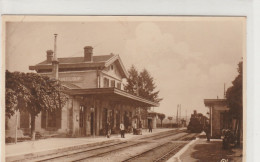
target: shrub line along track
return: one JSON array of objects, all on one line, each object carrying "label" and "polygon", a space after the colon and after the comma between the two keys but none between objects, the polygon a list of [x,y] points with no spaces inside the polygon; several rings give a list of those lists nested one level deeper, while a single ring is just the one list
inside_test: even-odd
[{"label": "shrub line along track", "polygon": [[[145,141],[138,141],[140,142],[134,141],[123,141],[125,142],[114,143],[103,146],[91,148],[82,148],[75,150],[67,151],[60,153],[56,154],[46,155],[29,159],[25,159],[17,160],[15,161],[20,161],[24,160],[29,161],[56,161],[62,159],[65,161],[81,161],[85,159],[93,158],[101,156],[117,151],[131,147],[141,145],[142,145],[149,142]],[[177,131],[177,133],[175,129],[174,133],[173,131],[166,132],[166,134],[157,134],[152,136],[144,137],[137,140],[147,139],[151,139],[154,140],[161,139],[167,137],[173,136],[180,133],[185,132],[183,131]],[[96,151],[101,153],[99,153],[91,152],[92,151]],[[90,153],[90,155],[86,155],[86,153]],[[184,136],[180,137],[183,138]]]}]

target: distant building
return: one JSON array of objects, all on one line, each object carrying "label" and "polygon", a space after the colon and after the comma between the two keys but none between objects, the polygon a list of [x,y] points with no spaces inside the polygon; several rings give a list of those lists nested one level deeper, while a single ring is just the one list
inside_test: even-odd
[{"label": "distant building", "polygon": [[[58,79],[61,81],[63,86],[67,88],[65,92],[70,96],[68,101],[61,111],[51,112],[41,112],[36,118],[36,131],[42,134],[56,134],[70,136],[81,136],[100,135],[105,133],[107,123],[110,122],[112,129],[112,133],[117,133],[119,130],[120,121],[124,123],[126,129],[130,131],[133,123],[139,119],[133,117],[138,115],[136,110],[140,107],[155,107],[159,104],[135,95],[133,95],[124,91],[124,86],[122,82],[122,79],[128,76],[127,72],[119,56],[114,54],[93,56],[93,48],[87,45],[84,49],[83,57],[76,57],[56,58],[55,52],[48,50],[46,60],[28,68],[34,70],[39,74]],[[30,128],[30,121],[29,114],[18,112],[18,130],[28,133]],[[14,135],[14,129],[15,119],[14,115],[11,119],[7,119],[6,124],[6,137]]]},{"label": "distant building", "polygon": [[[148,110],[147,122],[147,126],[150,124],[151,125],[153,129],[157,128],[157,123],[158,125],[157,121],[159,121],[157,120],[162,121],[160,120],[159,115],[163,114],[161,113],[159,113],[154,111]],[[161,126],[161,121],[160,123]]]},{"label": "distant building", "polygon": [[229,125],[227,113],[229,111],[229,107],[228,109],[227,104],[226,99],[204,99],[204,102],[205,106],[209,108],[210,117],[209,122],[211,126],[211,137],[214,138],[220,138],[221,136],[222,129],[226,129],[229,128]]}]

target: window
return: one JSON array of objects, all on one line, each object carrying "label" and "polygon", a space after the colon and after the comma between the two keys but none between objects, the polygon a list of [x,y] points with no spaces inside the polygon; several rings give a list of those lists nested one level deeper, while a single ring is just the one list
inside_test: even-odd
[{"label": "window", "polygon": [[111,80],[111,87],[115,87],[115,80]]},{"label": "window", "polygon": [[111,66],[111,70],[115,69],[114,68],[112,64]]},{"label": "window", "polygon": [[47,125],[48,127],[52,127],[52,128],[56,127],[56,119],[55,121],[56,117],[56,112],[55,111],[53,112],[48,112],[48,116]]},{"label": "window", "polygon": [[109,79],[105,78],[104,79],[104,83],[103,87],[109,87]]},{"label": "window", "polygon": [[55,111],[42,111],[41,118],[41,127],[44,128],[54,128],[58,129],[61,128],[61,110],[57,110]]},{"label": "window", "polygon": [[117,88],[121,90],[121,83],[117,83]]},{"label": "window", "polygon": [[102,127],[105,128],[107,127],[107,118],[108,114],[107,116],[108,112],[108,109],[104,108],[103,107],[102,118]]},{"label": "window", "polygon": [[29,128],[30,122],[30,116],[28,112],[26,112],[22,111],[20,114],[20,128]]}]

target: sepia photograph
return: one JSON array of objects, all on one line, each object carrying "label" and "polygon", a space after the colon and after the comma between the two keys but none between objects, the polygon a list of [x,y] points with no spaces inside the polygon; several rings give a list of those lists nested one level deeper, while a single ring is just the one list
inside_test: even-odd
[{"label": "sepia photograph", "polygon": [[126,162],[130,161],[149,162],[241,162],[245,160],[246,130],[246,67],[247,63],[246,50],[246,17],[210,16],[3,16],[3,54],[4,66],[3,70],[5,109],[2,109],[2,121],[4,125],[4,140],[2,144],[4,151],[5,161],[53,161]]}]

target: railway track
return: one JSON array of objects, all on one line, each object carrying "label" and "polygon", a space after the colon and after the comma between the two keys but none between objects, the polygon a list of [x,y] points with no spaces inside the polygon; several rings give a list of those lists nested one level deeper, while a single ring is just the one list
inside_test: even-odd
[{"label": "railway track", "polygon": [[166,142],[157,146],[147,150],[141,153],[124,160],[124,162],[147,161],[160,162],[168,160],[171,157],[175,154],[183,147],[188,143],[178,143],[173,141],[189,141],[193,139],[198,135],[196,134],[186,134],[186,135],[176,139],[176,138],[170,141],[171,142]]},{"label": "railway track", "polygon": [[165,134],[159,134],[159,133],[146,137],[139,138],[139,140],[147,140],[151,139],[154,140],[169,136],[179,133],[184,132],[182,129],[182,131],[180,130],[172,130],[174,131],[170,131],[163,133]]},{"label": "railway track", "polygon": [[[148,144],[151,144],[158,143],[162,142],[164,143],[157,147],[161,146],[161,150],[165,150],[166,147],[168,149],[167,150],[175,148],[179,148],[181,146],[186,144],[180,143],[175,143],[174,146],[172,141],[177,140],[176,137],[169,140],[172,142],[164,142],[166,138],[168,140],[171,136],[175,136],[181,133],[184,133],[184,131],[177,131],[177,133],[175,129],[175,131],[170,131],[165,134],[157,134],[150,136],[131,141],[116,142],[114,143],[106,144],[101,146],[97,146],[89,148],[81,148],[56,154],[45,155],[41,157],[36,157],[29,159],[17,160],[20,161],[53,161],[92,161],[92,158],[93,159],[106,156],[112,153],[116,153],[122,151],[132,148],[139,147],[148,146]],[[187,134],[182,136],[178,139],[188,140],[189,134]],[[157,148],[153,148],[146,151],[139,155],[138,158],[140,160],[139,158],[146,153],[150,153],[148,152]],[[133,157],[128,160],[125,161],[127,161],[135,159],[137,159],[137,157]]]},{"label": "railway track", "polygon": [[152,140],[156,140],[168,137],[179,134],[179,133],[183,133],[186,131],[181,131],[179,130],[177,131],[165,134],[158,135],[154,137],[143,138],[146,140],[150,140],[148,139]]},{"label": "railway track", "polygon": [[33,161],[39,162],[52,161],[79,161],[90,158],[94,157],[99,156],[105,155],[113,151],[122,150],[131,147],[147,143],[145,141],[139,142],[127,142],[127,141],[125,142],[117,143],[104,146],[102,146],[94,148],[81,150],[77,150],[56,156],[51,157],[47,157],[40,159],[34,159]]}]

